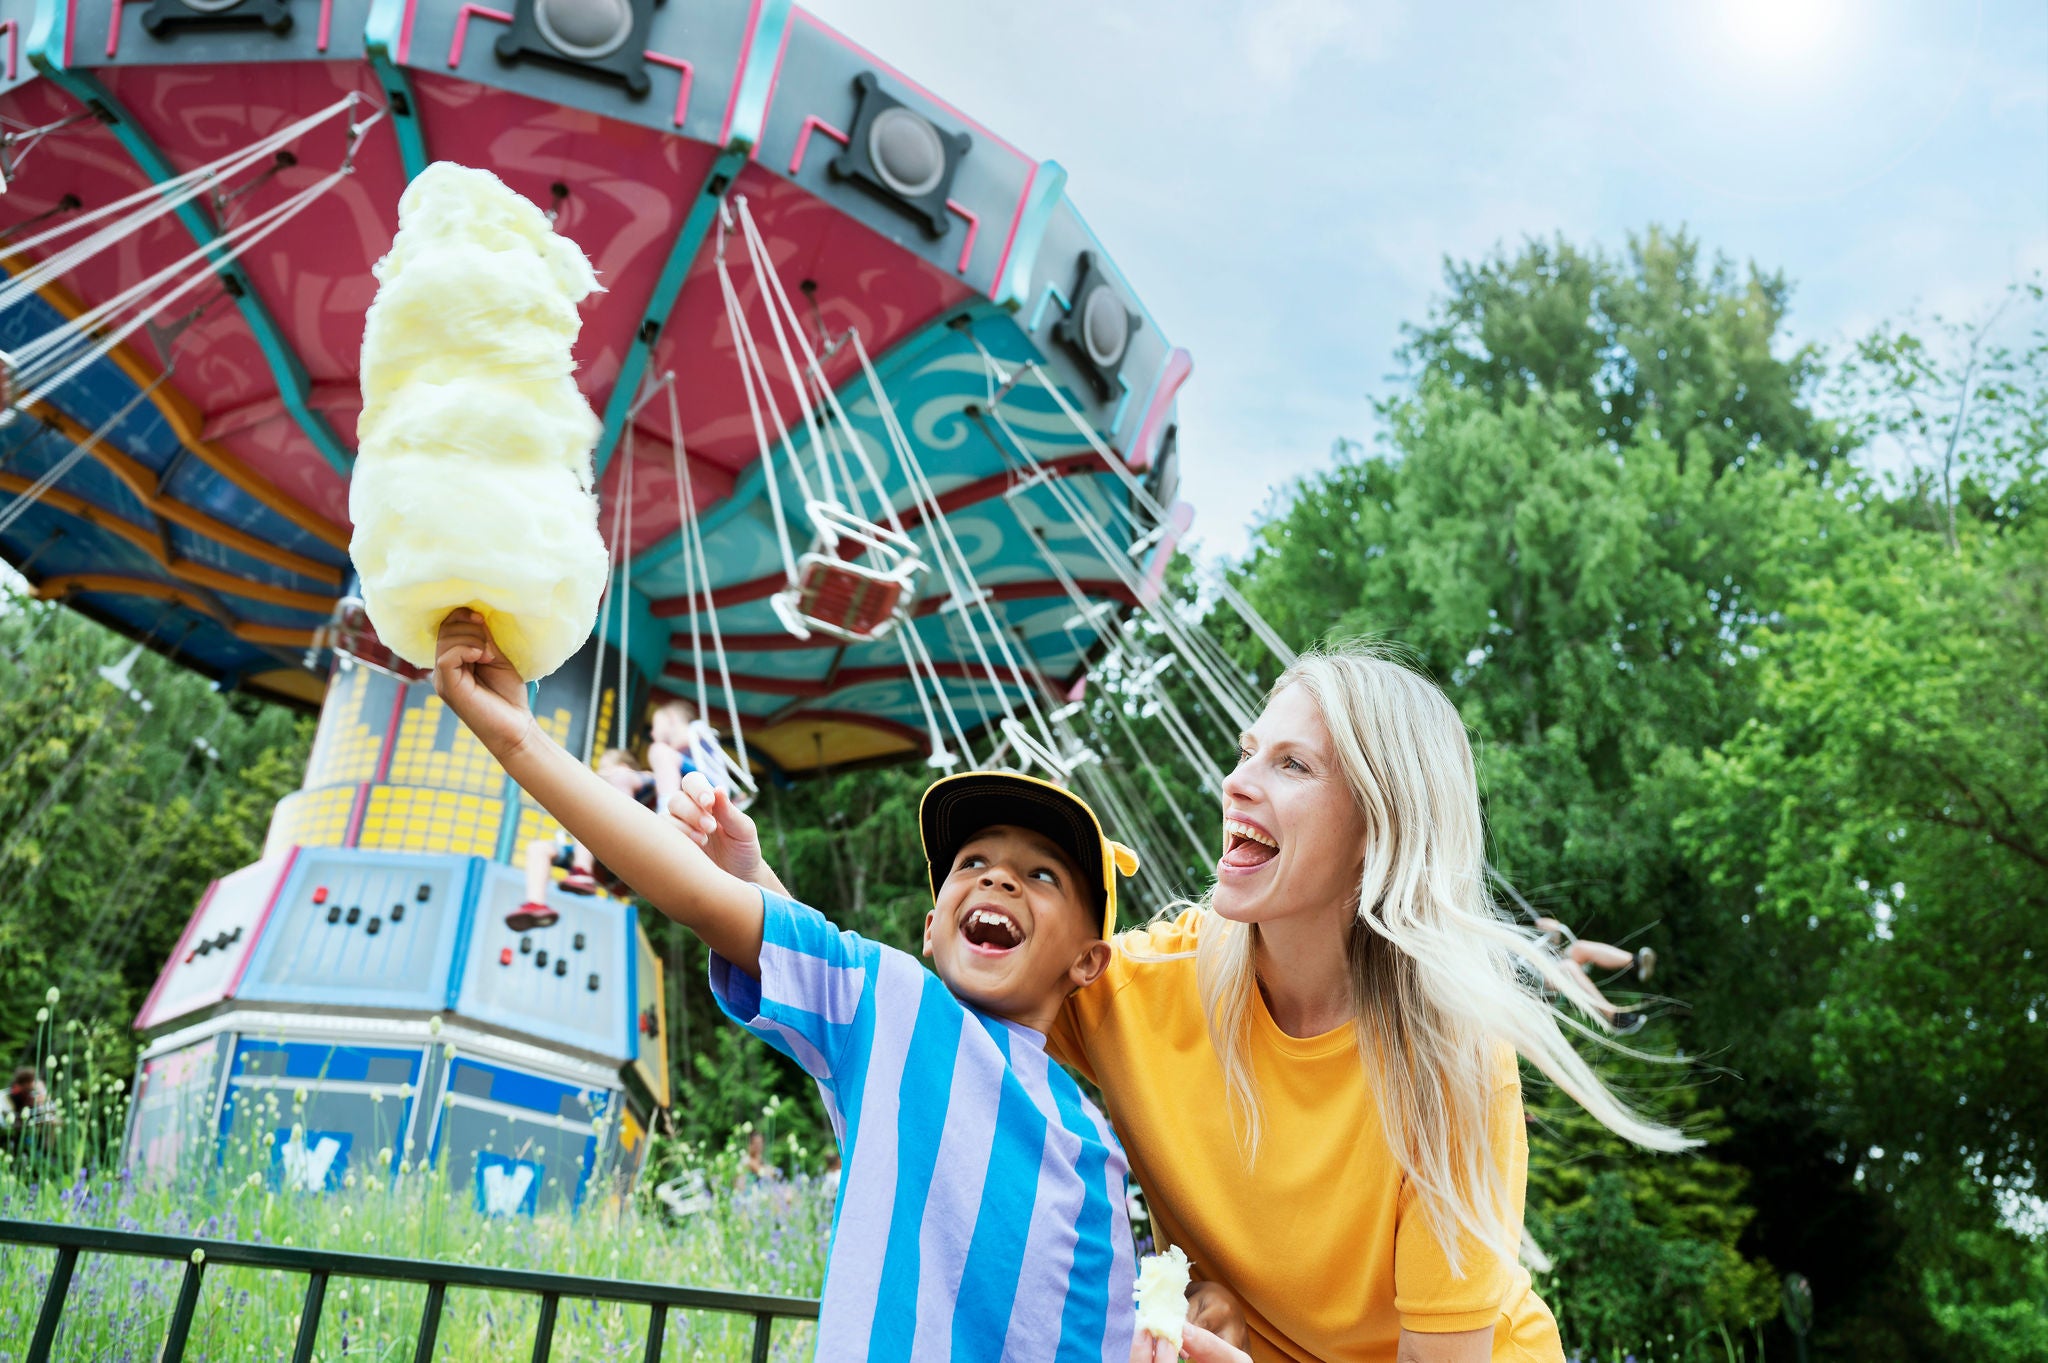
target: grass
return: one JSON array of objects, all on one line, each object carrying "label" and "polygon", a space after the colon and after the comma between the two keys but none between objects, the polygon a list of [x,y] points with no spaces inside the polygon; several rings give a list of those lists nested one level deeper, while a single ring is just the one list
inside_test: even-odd
[{"label": "grass", "polygon": [[[37,1051],[58,1121],[0,1135],[0,1217],[800,1296],[816,1296],[822,1287],[833,1202],[822,1182],[805,1176],[754,1183],[739,1176],[747,1125],[714,1152],[658,1143],[651,1160],[662,1178],[695,1171],[711,1192],[706,1210],[677,1220],[653,1199],[654,1169],[635,1188],[592,1191],[579,1215],[487,1217],[436,1168],[406,1168],[393,1178],[349,1176],[340,1190],[313,1194],[279,1188],[263,1133],[285,1125],[304,1094],[285,1096],[216,1151],[210,1124],[174,1177],[136,1178],[120,1166],[119,1149],[128,1116],[127,1075],[99,1073],[94,1058],[118,1050],[114,1034],[50,1017],[59,999],[54,989],[38,1017]],[[84,1363],[144,1363],[158,1356],[184,1265],[88,1254],[79,1260],[54,1357]],[[208,1271],[186,1358],[221,1361],[288,1358],[298,1330],[305,1278],[274,1271],[215,1267]],[[322,1360],[411,1360],[425,1291],[421,1285],[331,1280],[315,1356]],[[517,1295],[456,1289],[448,1293],[435,1358],[451,1363],[522,1358],[529,1352],[539,1303]],[[553,1356],[572,1361],[640,1359],[647,1312],[585,1300],[561,1302]],[[0,1243],[0,1363],[22,1358],[54,1258],[54,1251]],[[1763,1345],[1716,1330],[1573,1352],[1572,1363],[1761,1363]],[[679,1311],[670,1315],[664,1360],[748,1359],[752,1321]],[[808,1361],[816,1340],[809,1322],[779,1322],[774,1329],[772,1358]],[[804,1154],[785,1141],[775,1155],[796,1168]],[[771,1134],[776,1113],[762,1113]]]},{"label": "grass", "polygon": [[[170,1177],[136,1178],[120,1167],[118,1149],[127,1114],[126,1077],[96,1073],[93,1029],[51,1021],[54,996],[39,1017],[39,1050],[55,1120],[8,1133],[0,1160],[0,1217],[804,1296],[820,1290],[830,1229],[831,1197],[817,1180],[740,1181],[738,1131],[725,1149],[707,1153],[673,1146],[658,1152],[665,1174],[694,1168],[712,1189],[709,1208],[678,1221],[651,1199],[648,1178],[635,1190],[592,1191],[579,1215],[491,1217],[478,1213],[466,1188],[450,1188],[440,1170],[404,1168],[396,1178],[352,1177],[334,1193],[297,1192],[278,1188],[268,1149],[256,1139],[236,1139],[216,1156],[208,1141]],[[149,1360],[157,1357],[184,1265],[85,1254],[74,1276],[54,1357],[69,1360]],[[288,1358],[298,1327],[306,1279],[295,1274],[238,1267],[209,1269],[186,1357],[195,1361]],[[315,1356],[322,1360],[411,1360],[424,1286],[332,1279]],[[455,1289],[448,1292],[435,1359],[457,1363],[523,1357],[530,1346],[539,1303],[521,1296]],[[640,1359],[647,1317],[645,1308],[563,1300],[553,1356],[566,1360]],[[52,1250],[0,1243],[0,1363],[22,1357],[54,1258]],[[664,1359],[720,1360],[748,1358],[752,1320],[705,1313],[671,1312]],[[779,1322],[773,1331],[775,1359],[809,1359],[815,1332],[808,1322]]]}]

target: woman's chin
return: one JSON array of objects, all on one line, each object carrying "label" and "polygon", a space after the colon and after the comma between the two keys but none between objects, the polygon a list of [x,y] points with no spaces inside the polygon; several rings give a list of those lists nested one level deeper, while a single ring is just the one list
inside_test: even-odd
[{"label": "woman's chin", "polygon": [[1208,902],[1210,908],[1226,920],[1247,923],[1254,923],[1270,916],[1271,896],[1265,893],[1265,886],[1254,887],[1235,883],[1227,878],[1217,881]]}]

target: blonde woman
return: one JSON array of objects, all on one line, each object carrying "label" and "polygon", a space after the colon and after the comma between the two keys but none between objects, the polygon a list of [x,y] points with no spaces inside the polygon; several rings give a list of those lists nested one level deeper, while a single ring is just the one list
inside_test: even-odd
[{"label": "blonde woman", "polygon": [[[1228,1286],[1242,1302],[1250,1359],[1374,1363],[1562,1363],[1557,1325],[1517,1261],[1527,1157],[1517,1052],[1611,1129],[1650,1149],[1677,1150],[1691,1143],[1677,1131],[1644,1121],[1618,1102],[1566,1041],[1562,1028],[1586,1026],[1551,1009],[1543,985],[1590,1008],[1553,949],[1494,911],[1486,890],[1482,824],[1471,752],[1458,712],[1432,683],[1387,658],[1359,648],[1302,658],[1274,686],[1223,788],[1225,845],[1208,898],[1171,920],[1120,938],[1111,968],[1066,1004],[1049,1049],[1097,1084],[1149,1202],[1159,1241],[1184,1248],[1201,1278]],[[1245,1358],[1204,1331],[1190,1331],[1191,1358]]]}]

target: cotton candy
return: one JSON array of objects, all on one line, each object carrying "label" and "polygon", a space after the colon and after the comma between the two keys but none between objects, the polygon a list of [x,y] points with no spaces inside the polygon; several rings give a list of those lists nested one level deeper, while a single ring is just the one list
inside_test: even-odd
[{"label": "cotton candy", "polygon": [[581,325],[576,304],[599,288],[589,263],[574,243],[556,234],[540,210],[489,173],[441,161],[421,173],[400,197],[398,235],[374,271],[380,287],[365,322],[358,454],[350,487],[351,553],[371,621],[385,645],[414,666],[431,667],[440,623],[455,608],[481,611],[506,659],[528,680],[551,674],[592,634],[609,559],[598,531],[591,456],[602,427],[575,383],[571,350]]},{"label": "cotton candy", "polygon": [[1180,1348],[1187,1312],[1186,1294],[1191,1278],[1189,1262],[1180,1247],[1170,1247],[1166,1252],[1145,1258],[1141,1263],[1134,1292],[1137,1328]]}]

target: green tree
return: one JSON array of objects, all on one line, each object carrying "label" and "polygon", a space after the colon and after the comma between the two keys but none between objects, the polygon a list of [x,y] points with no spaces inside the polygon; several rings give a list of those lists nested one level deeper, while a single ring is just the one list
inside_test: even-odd
[{"label": "green tree", "polygon": [[67,995],[65,1012],[106,1025],[116,1053],[101,1063],[119,1070],[133,1050],[127,1026],[208,881],[257,858],[275,801],[299,783],[312,728],[303,716],[217,692],[204,678],[146,651],[133,664],[132,685],[148,702],[147,708],[103,680],[98,672],[128,652],[127,641],[74,612],[9,593],[0,603],[0,855],[0,1054],[25,1057],[35,1025],[35,1005],[52,985]]}]

